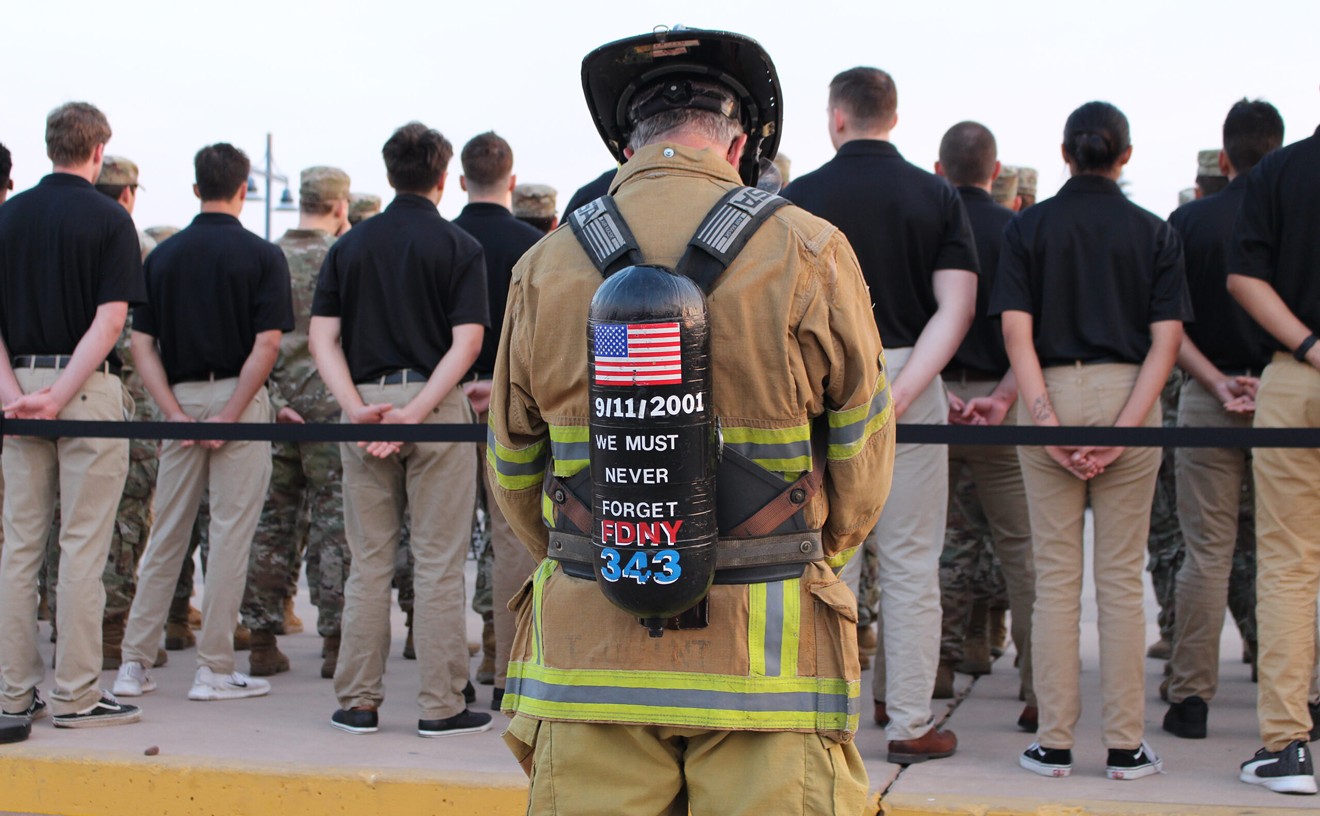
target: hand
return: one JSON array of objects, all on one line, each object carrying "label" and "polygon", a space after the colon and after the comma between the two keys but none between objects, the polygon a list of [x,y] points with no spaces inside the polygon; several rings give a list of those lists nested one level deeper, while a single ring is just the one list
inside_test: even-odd
[{"label": "hand", "polygon": [[[201,421],[206,423],[223,424],[231,423],[237,421],[237,419],[231,419],[222,413]],[[223,446],[224,440],[200,440],[196,443],[204,448],[211,450],[217,450]]]},{"label": "hand", "polygon": [[6,418],[17,419],[40,419],[51,420],[56,419],[63,406],[51,393],[51,388],[48,386],[32,393],[24,395],[3,407]]},{"label": "hand", "polygon": [[1255,406],[1255,401],[1252,396],[1244,394],[1229,401],[1224,403],[1224,410],[1229,413],[1247,415],[1254,414]]},{"label": "hand", "polygon": [[1011,403],[1007,403],[992,396],[975,398],[967,402],[964,411],[966,421],[962,424],[985,425],[997,426],[1002,424],[1007,415]]},{"label": "hand", "polygon": [[[164,420],[170,422],[177,422],[188,423],[197,422],[194,418],[187,414],[180,411],[177,413],[165,415]],[[201,444],[206,445],[199,440],[187,439],[179,440],[179,448],[187,448]],[[158,446],[158,455],[161,452]]]},{"label": "hand", "polygon": [[294,409],[286,406],[279,409],[276,416],[276,422],[282,424],[305,424],[304,418]]},{"label": "hand", "polygon": [[468,399],[475,413],[479,415],[488,411],[492,390],[493,381],[487,380],[468,381],[462,385],[463,392]]},{"label": "hand", "polygon": [[1215,383],[1214,392],[1219,401],[1225,406],[1244,396],[1250,397],[1254,403],[1254,395],[1259,382],[1256,378],[1241,376],[1227,377]]},{"label": "hand", "polygon": [[[422,418],[416,415],[410,404],[401,408],[391,407],[381,415],[381,424],[394,425],[413,425],[421,423]],[[404,443],[393,441],[378,441],[366,443],[359,443],[369,454],[378,458],[386,458],[401,451]]]},{"label": "hand", "polygon": [[910,394],[906,390],[896,383],[892,383],[890,388],[891,392],[891,398],[895,420],[899,420],[910,406],[915,396]]},{"label": "hand", "polygon": [[1084,453],[1084,449],[1072,446],[1046,446],[1045,449],[1048,455],[1060,466],[1079,479],[1086,481],[1098,475],[1099,471],[1093,461]]},{"label": "hand", "polygon": [[1095,475],[1099,475],[1126,450],[1121,446],[1107,446],[1103,447],[1082,448],[1080,452],[1082,456],[1092,464],[1096,470]]}]

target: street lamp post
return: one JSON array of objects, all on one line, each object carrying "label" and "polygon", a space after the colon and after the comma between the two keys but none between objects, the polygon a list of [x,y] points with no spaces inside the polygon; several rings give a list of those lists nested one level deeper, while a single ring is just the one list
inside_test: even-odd
[{"label": "street lamp post", "polygon": [[265,232],[265,239],[269,241],[271,236],[272,197],[271,193],[273,180],[286,185],[277,208],[280,211],[291,211],[295,209],[293,196],[288,187],[289,181],[287,176],[274,171],[273,166],[272,144],[273,144],[272,134],[266,133],[265,165],[261,172],[265,180],[265,194],[252,195],[256,187],[254,178],[249,177],[249,200],[264,200]]}]

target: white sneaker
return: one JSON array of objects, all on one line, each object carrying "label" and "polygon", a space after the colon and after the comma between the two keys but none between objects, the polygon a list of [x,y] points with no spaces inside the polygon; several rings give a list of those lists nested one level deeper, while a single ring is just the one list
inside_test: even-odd
[{"label": "white sneaker", "polygon": [[196,701],[208,701],[236,699],[264,696],[269,693],[271,686],[267,681],[250,677],[236,671],[226,675],[218,675],[210,668],[204,666],[197,669],[194,684],[188,694],[188,699]]},{"label": "white sneaker", "polygon": [[137,697],[154,690],[158,687],[142,664],[131,661],[124,661],[119,668],[117,676],[112,689],[114,695],[125,697]]}]

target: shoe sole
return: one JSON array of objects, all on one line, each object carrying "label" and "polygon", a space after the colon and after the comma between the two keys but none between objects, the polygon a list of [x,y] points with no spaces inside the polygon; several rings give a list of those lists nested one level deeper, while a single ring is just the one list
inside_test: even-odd
[{"label": "shoe sole", "polygon": [[887,761],[892,764],[898,764],[905,765],[918,764],[930,760],[951,757],[956,751],[956,749],[945,752],[940,752],[916,754],[905,754],[890,752],[887,755]]},{"label": "shoe sole", "polygon": [[68,728],[72,729],[106,727],[136,723],[141,720],[141,710],[131,712],[100,715],[72,720],[65,720],[58,716],[53,717],[54,727],[59,728]]},{"label": "shoe sole", "polygon": [[126,697],[130,698],[139,697],[156,690],[157,686],[155,682],[152,681],[135,688],[129,687],[123,687],[116,683],[111,690],[116,697]]},{"label": "shoe sole", "polygon": [[188,694],[188,699],[194,701],[216,701],[255,698],[265,696],[269,693],[269,689],[218,690],[207,686],[201,690],[195,687]]},{"label": "shoe sole", "polygon": [[487,731],[492,728],[493,722],[488,722],[480,726],[462,728],[446,729],[442,731],[424,731],[420,729],[417,731],[419,737],[428,738],[439,738],[467,734],[479,733]]},{"label": "shoe sole", "polygon": [[1161,773],[1163,768],[1161,759],[1153,763],[1133,768],[1121,768],[1107,767],[1106,772],[1108,779],[1122,781],[1130,781]]},{"label": "shoe sole", "polygon": [[1020,756],[1019,761],[1020,766],[1041,776],[1053,778],[1064,778],[1071,776],[1072,766],[1063,766],[1049,765]]},{"label": "shoe sole", "polygon": [[378,726],[360,727],[352,726],[337,722],[331,719],[330,724],[337,729],[348,733],[357,735],[375,733],[378,731]]},{"label": "shoe sole", "polygon": [[1314,776],[1304,775],[1281,777],[1260,777],[1243,771],[1240,775],[1240,780],[1246,783],[1260,785],[1274,792],[1294,794],[1317,794],[1317,784]]}]

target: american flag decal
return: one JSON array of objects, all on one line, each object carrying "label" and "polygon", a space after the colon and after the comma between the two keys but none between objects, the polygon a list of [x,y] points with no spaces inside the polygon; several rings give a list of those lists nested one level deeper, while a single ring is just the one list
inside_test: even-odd
[{"label": "american flag decal", "polygon": [[595,383],[600,385],[629,386],[682,384],[682,362],[679,323],[673,322],[638,324],[597,324],[594,328],[594,341]]}]

